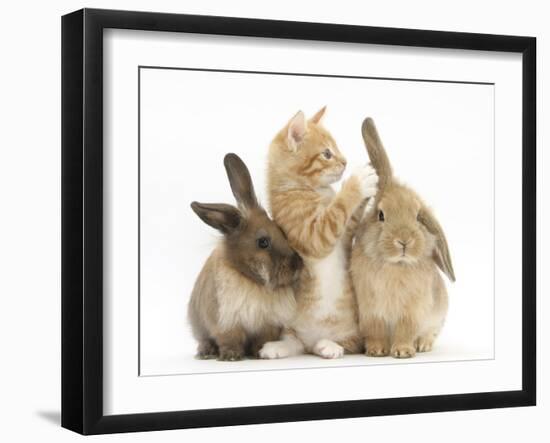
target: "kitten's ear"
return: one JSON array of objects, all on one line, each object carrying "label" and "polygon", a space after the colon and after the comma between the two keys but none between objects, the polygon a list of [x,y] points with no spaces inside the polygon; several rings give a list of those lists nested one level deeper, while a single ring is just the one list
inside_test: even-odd
[{"label": "kitten's ear", "polygon": [[314,116],[310,118],[310,122],[317,124],[320,122],[324,115],[326,110],[326,106],[325,106],[319,110]]},{"label": "kitten's ear", "polygon": [[305,116],[303,112],[299,111],[290,121],[288,125],[287,142],[290,149],[295,152],[298,150],[298,146],[301,142],[306,134],[307,128]]}]

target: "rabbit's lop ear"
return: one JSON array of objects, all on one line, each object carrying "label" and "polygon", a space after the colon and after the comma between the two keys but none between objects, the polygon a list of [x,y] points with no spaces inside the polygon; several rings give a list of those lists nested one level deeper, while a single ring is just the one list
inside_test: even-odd
[{"label": "rabbit's lop ear", "polygon": [[257,200],[249,171],[243,161],[236,154],[230,153],[224,157],[224,163],[232,191],[235,198],[240,208],[250,209],[258,206]]},{"label": "rabbit's lop ear", "polygon": [[192,202],[191,207],[196,214],[207,224],[225,234],[229,234],[235,231],[240,225],[242,220],[242,216],[239,210],[231,205],[223,204],[209,204],[196,202]]},{"label": "rabbit's lop ear", "polygon": [[418,219],[426,228],[431,234],[435,236],[436,242],[433,257],[437,265],[448,278],[453,282],[456,280],[446,238],[440,225],[434,216],[427,209],[423,208],[419,212]]},{"label": "rabbit's lop ear", "polygon": [[372,165],[376,171],[379,178],[378,185],[380,191],[392,181],[392,170],[389,159],[377,131],[376,127],[372,118],[368,117],[363,121],[362,128],[362,134],[367,151]]}]

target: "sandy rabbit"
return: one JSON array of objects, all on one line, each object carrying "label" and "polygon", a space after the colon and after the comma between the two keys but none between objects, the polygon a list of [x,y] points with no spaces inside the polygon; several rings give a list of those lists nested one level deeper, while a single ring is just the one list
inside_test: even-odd
[{"label": "sandy rabbit", "polygon": [[373,209],[367,212],[359,228],[353,249],[350,269],[358,303],[360,330],[365,342],[367,356],[384,356],[389,354],[397,358],[413,357],[416,352],[430,351],[444,323],[448,306],[448,298],[446,288],[438,268],[453,282],[455,277],[446,238],[439,223],[416,193],[393,178],[391,166],[372,119],[368,118],[363,122],[362,132],[370,159],[379,177],[379,191],[375,199]]}]

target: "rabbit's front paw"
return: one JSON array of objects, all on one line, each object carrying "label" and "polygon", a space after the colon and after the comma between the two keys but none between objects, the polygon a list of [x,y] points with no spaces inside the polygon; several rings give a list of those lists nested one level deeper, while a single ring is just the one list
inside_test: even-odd
[{"label": "rabbit's front paw", "polygon": [[394,344],[391,349],[391,355],[395,358],[410,358],[415,356],[416,352],[415,347],[408,344]]},{"label": "rabbit's front paw", "polygon": [[387,346],[382,342],[370,342],[372,343],[367,343],[366,350],[366,356],[381,357],[386,356],[389,354],[389,350]]},{"label": "rabbit's front paw", "polygon": [[369,164],[364,165],[366,166],[359,167],[355,170],[352,176],[357,180],[363,198],[368,198],[372,197],[376,195],[377,189],[378,177],[374,168]]},{"label": "rabbit's front paw", "polygon": [[243,350],[238,349],[234,349],[227,348],[223,349],[220,349],[220,353],[218,359],[220,361],[238,361],[243,359],[244,355],[244,354]]},{"label": "rabbit's front paw", "polygon": [[197,353],[196,358],[205,360],[206,359],[212,359],[218,357],[218,350],[216,345],[210,341],[204,341],[199,344]]},{"label": "rabbit's front paw", "polygon": [[428,352],[432,350],[434,339],[431,337],[419,337],[416,341],[415,346],[416,344],[416,350],[419,352]]}]

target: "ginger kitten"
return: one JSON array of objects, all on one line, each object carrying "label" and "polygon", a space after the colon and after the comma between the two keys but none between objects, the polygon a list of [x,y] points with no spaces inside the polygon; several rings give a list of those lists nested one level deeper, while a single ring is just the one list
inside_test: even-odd
[{"label": "ginger kitten", "polygon": [[367,199],[375,195],[378,178],[373,168],[369,165],[361,168],[344,182],[339,192],[335,193],[331,186],[341,178],[346,166],[346,161],[329,132],[319,123],[326,109],[322,108],[315,116],[307,121],[302,111],[298,112],[276,136],[270,145],[268,165],[268,192],[272,217],[285,233],[291,246],[303,257],[304,265],[297,293],[297,311],[291,327],[285,331],[280,341],[266,343],[260,352],[261,358],[281,358],[308,352],[327,358],[341,358],[344,353],[360,353],[363,347],[357,325],[357,307],[348,270],[351,242],[354,230],[360,219]]}]

